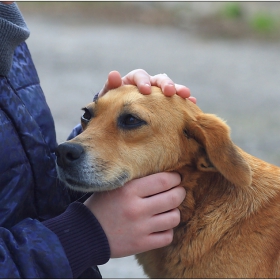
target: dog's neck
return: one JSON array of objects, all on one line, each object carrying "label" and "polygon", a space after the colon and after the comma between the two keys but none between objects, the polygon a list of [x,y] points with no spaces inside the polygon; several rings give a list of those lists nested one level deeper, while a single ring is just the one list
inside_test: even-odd
[{"label": "dog's neck", "polygon": [[[261,207],[265,207],[276,194],[280,195],[280,187],[274,183],[280,174],[280,170],[278,167],[262,162],[256,166],[254,157],[250,155],[245,157],[250,163],[253,173],[252,185],[243,188],[235,186],[221,175],[219,172],[204,172],[196,169],[192,166],[185,166],[175,170],[181,174],[182,180],[181,184],[185,189],[187,194],[185,199],[179,208],[181,213],[181,224],[175,229],[174,242],[180,242],[183,234],[186,242],[186,243],[193,244],[190,248],[194,246],[202,247],[199,245],[202,244],[207,233],[207,239],[213,241],[208,243],[208,249],[203,245],[200,252],[202,254],[216,244],[228,230],[239,223],[243,220],[261,210]],[[278,171],[273,173],[276,177],[266,178],[261,183],[256,174],[262,174],[265,169],[274,169]],[[185,229],[183,233],[181,229]]]},{"label": "dog's neck", "polygon": [[180,207],[185,209],[180,213],[184,213],[181,219],[182,223],[187,223],[195,213],[195,210],[199,208],[200,212],[203,208],[206,214],[208,212],[211,210],[205,208],[212,204],[214,208],[219,204],[217,197],[218,197],[224,201],[228,198],[229,200],[233,192],[236,192],[236,188],[218,172],[205,172],[197,170],[190,166],[184,166],[176,171],[181,175],[182,179],[181,185],[185,188],[186,192],[186,197]]}]

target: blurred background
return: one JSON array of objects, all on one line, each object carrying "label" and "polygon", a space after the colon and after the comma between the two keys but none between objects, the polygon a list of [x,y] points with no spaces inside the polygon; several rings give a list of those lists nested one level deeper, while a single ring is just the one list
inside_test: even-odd
[{"label": "blurred background", "polygon": [[[280,2],[17,2],[32,34],[27,41],[41,80],[41,84],[55,120],[58,143],[65,141],[73,127],[78,124],[82,113],[81,108],[91,101],[94,95],[102,88],[110,71],[117,70],[123,75],[137,68],[143,68],[150,74],[167,73],[175,82],[189,87],[193,96],[197,97],[197,104],[204,112],[216,114],[226,121],[231,128],[231,135],[234,142],[249,153],[273,164],[280,165],[280,78]],[[133,257],[111,260],[100,268],[104,278],[142,278],[146,277]]]}]

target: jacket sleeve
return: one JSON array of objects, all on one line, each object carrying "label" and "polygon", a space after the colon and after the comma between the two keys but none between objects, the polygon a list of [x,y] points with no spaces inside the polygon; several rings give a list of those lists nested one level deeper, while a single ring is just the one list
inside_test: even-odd
[{"label": "jacket sleeve", "polygon": [[75,127],[74,127],[72,131],[68,137],[67,140],[71,140],[72,139],[78,135],[82,132],[82,128],[81,124],[79,124]]},{"label": "jacket sleeve", "polygon": [[40,222],[34,219],[27,218],[14,226],[10,229],[0,227],[0,278],[72,278],[72,271],[65,253],[57,236]]},{"label": "jacket sleeve", "polygon": [[104,231],[98,221],[89,209],[83,204],[78,202],[74,202],[69,206],[65,212],[58,216],[42,223],[57,235],[64,249],[73,273],[73,277],[75,278],[79,276],[87,269],[93,266],[104,264],[110,259],[110,249],[108,241]]},{"label": "jacket sleeve", "polygon": [[0,278],[30,278],[34,279],[43,278],[77,278],[90,267],[106,263],[110,257],[110,250],[107,238],[100,224],[91,212],[81,203],[75,202],[70,205],[65,212],[58,216],[42,223],[34,219],[28,218],[17,224],[10,229],[0,227]]}]

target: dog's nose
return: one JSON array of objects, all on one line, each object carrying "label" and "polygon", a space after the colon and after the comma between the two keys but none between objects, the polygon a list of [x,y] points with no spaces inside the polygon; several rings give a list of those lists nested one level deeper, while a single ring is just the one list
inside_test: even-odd
[{"label": "dog's nose", "polygon": [[78,144],[75,144],[66,142],[61,144],[56,148],[56,149],[55,153],[57,157],[57,165],[61,167],[68,166],[77,162],[81,157],[84,152],[84,150],[82,146]]}]

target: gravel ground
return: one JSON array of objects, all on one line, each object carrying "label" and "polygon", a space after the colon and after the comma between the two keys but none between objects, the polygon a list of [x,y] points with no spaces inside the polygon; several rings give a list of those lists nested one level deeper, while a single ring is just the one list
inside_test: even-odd
[{"label": "gravel ground", "polygon": [[[185,30],[179,29],[169,26],[145,25],[131,21],[125,24],[94,20],[76,19],[72,21],[62,16],[57,15],[49,16],[38,13],[26,13],[25,18],[31,31],[31,36],[27,41],[40,77],[42,86],[55,120],[58,142],[65,141],[70,131],[78,123],[82,113],[81,108],[91,101],[94,94],[100,90],[110,70],[118,70],[123,75],[136,68],[144,68],[149,74],[167,73],[175,82],[186,85],[191,89],[192,95],[198,99],[197,104],[206,112],[216,114],[227,121],[232,130],[231,134],[234,142],[246,151],[273,164],[280,165],[280,128],[279,124],[280,116],[280,84],[279,80],[280,48],[279,42],[258,41],[249,39],[231,40],[203,38],[198,34],[189,33]],[[104,278],[141,278],[145,277],[141,269],[132,256],[127,258],[111,260],[106,264],[100,267]]]}]

